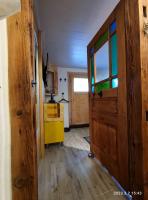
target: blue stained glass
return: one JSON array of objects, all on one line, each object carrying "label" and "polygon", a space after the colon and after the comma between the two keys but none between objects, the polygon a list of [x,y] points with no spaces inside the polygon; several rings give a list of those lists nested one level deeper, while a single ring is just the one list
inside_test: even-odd
[{"label": "blue stained glass", "polygon": [[95,88],[96,87],[92,86],[92,91],[93,95],[95,92]]},{"label": "blue stained glass", "polygon": [[118,78],[116,78],[112,80],[112,88],[117,88],[118,86]]},{"label": "blue stained glass", "polygon": [[92,86],[95,82],[94,75],[94,55],[91,59],[91,80]]},{"label": "blue stained glass", "polygon": [[114,34],[111,39],[111,50],[112,64],[112,74],[113,76],[118,74],[118,56],[117,41],[117,36],[118,35]]},{"label": "blue stained glass", "polygon": [[115,30],[116,32],[117,24],[116,26],[116,21],[114,21],[110,26],[110,34],[112,34]]}]

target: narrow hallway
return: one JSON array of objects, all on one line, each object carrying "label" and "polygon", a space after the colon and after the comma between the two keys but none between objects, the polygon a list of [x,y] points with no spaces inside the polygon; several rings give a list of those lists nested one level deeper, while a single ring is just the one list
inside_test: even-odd
[{"label": "narrow hallway", "polygon": [[41,161],[39,168],[39,200],[99,200],[103,200],[107,199],[112,200],[119,199],[125,199],[121,196],[115,196],[113,192],[118,191],[118,189],[111,178],[101,167],[96,161],[97,160],[88,158],[89,146],[83,137],[88,135],[88,131],[87,127],[82,129],[74,129],[67,133],[65,133],[65,139],[64,146],[56,145],[50,145],[48,149],[46,149],[46,154],[45,159]]}]

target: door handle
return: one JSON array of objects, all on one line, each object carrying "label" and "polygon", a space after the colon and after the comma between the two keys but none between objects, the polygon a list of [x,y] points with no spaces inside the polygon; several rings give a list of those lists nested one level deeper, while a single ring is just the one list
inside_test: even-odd
[{"label": "door handle", "polygon": [[31,84],[33,88],[35,85],[37,85],[37,82],[33,80],[32,80]]},{"label": "door handle", "polygon": [[97,94],[101,97],[103,96],[103,92],[101,91]]}]

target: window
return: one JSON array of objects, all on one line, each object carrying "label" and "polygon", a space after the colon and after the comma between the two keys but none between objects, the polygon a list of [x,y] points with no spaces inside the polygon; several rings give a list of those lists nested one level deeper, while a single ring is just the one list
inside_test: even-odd
[{"label": "window", "polygon": [[108,41],[96,52],[95,56],[96,62],[96,78],[95,82],[97,83],[108,78],[109,76],[109,43]]},{"label": "window", "polygon": [[88,92],[89,91],[88,86],[88,78],[74,78],[74,92]]},{"label": "window", "polygon": [[116,31],[117,27],[116,21],[114,21],[108,26],[108,30],[105,31],[104,34],[100,35],[98,33],[98,37],[96,41],[92,46],[90,50],[90,70],[91,90],[92,94],[102,92],[100,91],[112,88],[114,88],[113,89],[118,87],[118,81],[119,83],[118,76],[118,47],[117,42],[118,40]]}]

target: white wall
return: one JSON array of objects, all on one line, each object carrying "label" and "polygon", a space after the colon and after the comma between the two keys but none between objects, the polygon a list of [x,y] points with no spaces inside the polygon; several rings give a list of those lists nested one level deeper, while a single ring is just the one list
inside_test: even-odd
[{"label": "white wall", "polygon": [[7,37],[7,27],[6,20],[0,20],[0,199],[3,200],[10,200],[11,198],[11,144],[10,137],[11,139],[10,128],[9,105],[9,98],[8,93],[9,95],[8,86],[8,58]]},{"label": "white wall", "polygon": [[[55,99],[57,100],[57,101],[61,99],[62,95],[63,91],[64,93],[65,100],[66,98],[68,101],[68,72],[87,72],[87,69],[75,68],[66,68],[58,67],[58,96],[57,95]],[[68,104],[64,104],[64,126],[65,128],[69,128],[69,109]],[[66,77],[67,81],[65,82],[64,80]],[[62,79],[61,83],[59,79],[62,78]],[[48,98],[47,101],[49,100]]]}]

